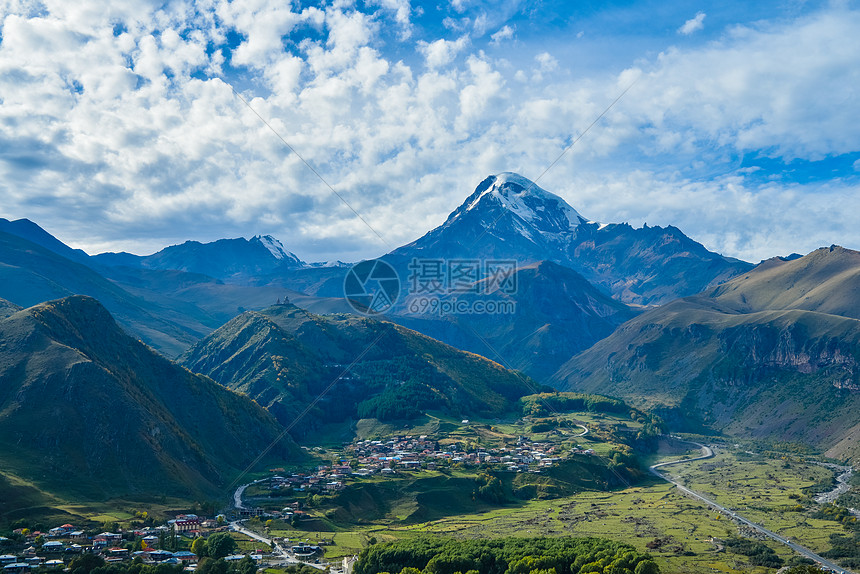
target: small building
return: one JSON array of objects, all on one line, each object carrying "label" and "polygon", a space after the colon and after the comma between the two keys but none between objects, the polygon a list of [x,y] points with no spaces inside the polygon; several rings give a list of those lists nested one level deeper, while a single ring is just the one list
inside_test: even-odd
[{"label": "small building", "polygon": [[154,562],[162,562],[169,559],[175,555],[173,553],[165,550],[155,550],[150,552],[146,553],[146,557],[150,560]]},{"label": "small building", "polygon": [[292,547],[291,550],[295,556],[303,557],[307,557],[312,556],[320,551],[320,547],[315,545],[300,544]]},{"label": "small building", "polygon": [[64,551],[64,544],[60,541],[48,541],[43,544],[41,548],[43,552],[47,552],[51,553],[62,552]]},{"label": "small building", "polygon": [[120,547],[112,547],[105,552],[110,557],[119,557],[121,558],[129,556],[129,552],[128,548]]},{"label": "small building", "polygon": [[93,544],[94,548],[105,548],[114,544],[119,543],[122,539],[122,535],[108,532],[103,532],[103,533],[96,535],[93,540]]},{"label": "small building", "polygon": [[173,526],[176,532],[187,532],[200,530],[201,525],[201,521],[200,517],[194,514],[180,514],[173,520],[168,521],[168,526]]},{"label": "small building", "polygon": [[178,551],[173,553],[173,558],[184,563],[197,563],[198,559],[197,555],[189,551],[183,551]]}]

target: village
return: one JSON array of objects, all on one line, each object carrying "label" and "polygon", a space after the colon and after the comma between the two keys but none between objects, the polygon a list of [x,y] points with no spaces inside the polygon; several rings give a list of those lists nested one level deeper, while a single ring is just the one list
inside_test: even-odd
[{"label": "village", "polygon": [[[538,473],[573,455],[593,455],[595,451],[576,445],[563,452],[560,446],[549,442],[534,442],[523,436],[518,437],[515,445],[486,448],[463,447],[458,443],[441,446],[438,441],[425,435],[416,436],[402,435],[386,440],[364,440],[345,444],[341,450],[335,452],[338,456],[336,462],[318,466],[315,471],[294,473],[283,477],[284,469],[272,469],[276,474],[267,481],[272,493],[287,493],[331,494],[343,489],[349,481],[376,475],[391,476],[403,471],[410,472],[433,471],[460,465],[467,467],[485,466],[497,471]],[[271,515],[288,520],[302,517],[301,511],[296,505]]]},{"label": "village", "polygon": [[[223,516],[213,519],[206,519],[194,514],[181,514],[161,525],[117,532],[104,532],[93,534],[69,524],[65,524],[52,528],[46,532],[32,531],[26,528],[15,529],[12,533],[13,538],[0,538],[0,565],[4,574],[17,574],[34,570],[63,570],[73,559],[84,554],[95,554],[104,559],[107,564],[138,559],[145,564],[183,564],[186,570],[193,571],[199,558],[193,551],[178,549],[182,547],[192,547],[192,542],[199,538],[203,539],[214,533],[227,531],[227,526]],[[224,556],[227,561],[241,560],[245,554]],[[13,554],[9,548],[26,546]],[[251,557],[259,561],[262,555]]]}]

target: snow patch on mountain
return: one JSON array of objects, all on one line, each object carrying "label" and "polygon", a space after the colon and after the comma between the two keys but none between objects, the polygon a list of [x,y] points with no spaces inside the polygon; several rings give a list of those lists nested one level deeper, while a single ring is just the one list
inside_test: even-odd
[{"label": "snow patch on mountain", "polygon": [[[488,197],[508,211],[514,214],[534,230],[548,238],[556,239],[560,235],[567,235],[586,220],[562,198],[544,189],[521,175],[509,171],[492,176],[492,182],[466,206],[464,212],[479,208]],[[522,234],[533,240],[532,233],[526,232]]]},{"label": "snow patch on mountain", "polygon": [[277,260],[286,260],[300,262],[297,256],[290,252],[286,251],[282,243],[278,240],[270,235],[263,236],[255,236],[251,241],[257,241],[263,245]]}]

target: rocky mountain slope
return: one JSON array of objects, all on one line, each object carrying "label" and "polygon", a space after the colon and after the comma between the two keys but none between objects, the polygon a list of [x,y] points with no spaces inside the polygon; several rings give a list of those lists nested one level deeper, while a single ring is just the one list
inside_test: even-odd
[{"label": "rocky mountain slope", "polygon": [[681,299],[649,311],[622,325],[616,332],[570,360],[557,374],[554,381],[560,388],[611,393],[641,405],[669,407],[664,412],[677,424],[704,425],[738,435],[801,441],[828,448],[833,455],[857,457],[860,453],[855,437],[860,429],[860,276],[860,253],[834,246],[817,250],[799,259],[770,259],[746,274],[696,296]]},{"label": "rocky mountain slope", "polygon": [[496,313],[434,313],[421,308],[422,295],[407,294],[397,307],[398,314],[389,316],[391,320],[463,349],[483,355],[511,368],[525,372],[538,381],[544,381],[572,356],[612,333],[617,326],[638,314],[641,310],[624,304],[601,292],[573,270],[548,261],[517,267],[512,278],[518,288],[511,294],[500,292],[457,295],[456,300],[470,304],[476,301],[511,304],[511,313],[504,309]]},{"label": "rocky mountain slope", "polygon": [[279,438],[283,427],[253,401],[176,365],[123,332],[102,305],[90,297],[73,296],[19,310],[7,304],[0,325],[0,458],[4,471],[52,492],[66,493],[88,499],[146,495],[213,496],[225,494],[226,487],[256,456],[274,442],[270,457],[277,460],[298,456],[291,440]]}]

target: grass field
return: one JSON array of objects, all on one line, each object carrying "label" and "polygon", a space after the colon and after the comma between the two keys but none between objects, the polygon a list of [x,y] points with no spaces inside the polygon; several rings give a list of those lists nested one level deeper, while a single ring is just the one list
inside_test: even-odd
[{"label": "grass field", "polygon": [[810,518],[808,512],[796,510],[804,489],[833,477],[833,471],[792,457],[772,458],[735,449],[716,448],[714,458],[671,467],[665,469],[694,490],[707,495],[719,503],[740,513],[744,516],[819,553],[829,548],[829,538],[831,534],[844,532],[841,525],[835,522]]},{"label": "grass field", "polygon": [[[765,573],[773,570],[751,567],[745,557],[727,553],[711,541],[711,537],[721,539],[737,533],[734,525],[692,500],[680,495],[667,482],[613,492],[587,492],[555,500],[530,502],[519,507],[505,507],[402,526],[371,524],[348,531],[334,531],[307,533],[288,528],[273,534],[293,538],[304,538],[312,541],[332,537],[335,544],[326,547],[326,559],[355,554],[373,537],[380,542],[425,534],[434,534],[466,538],[479,537],[490,538],[512,536],[598,536],[628,542],[640,550],[651,552],[665,573],[688,572]],[[774,551],[788,559],[791,553],[774,544]],[[646,544],[660,539],[660,548],[650,550]]]},{"label": "grass field", "polygon": [[59,495],[48,493],[35,486],[8,473],[0,472],[0,525],[8,525],[21,518],[31,525],[41,525],[47,528],[68,522],[82,528],[116,522],[120,527],[129,525],[132,520],[139,520],[132,513],[136,510],[145,510],[150,515],[160,520],[173,515],[178,511],[193,509],[194,501],[170,497],[154,497],[150,496],[136,500],[119,498],[102,501],[72,502]]},{"label": "grass field", "polygon": [[[724,517],[695,500],[685,497],[669,484],[656,480],[613,492],[586,491],[551,500],[537,500],[495,507],[486,505],[476,511],[467,505],[457,514],[409,524],[402,524],[397,513],[353,526],[331,521],[328,529],[306,534],[287,527],[277,535],[291,537],[333,538],[334,544],[325,548],[328,559],[355,554],[373,538],[383,541],[426,534],[434,534],[457,537],[554,536],[597,536],[628,542],[639,550],[650,552],[665,573],[743,573],[767,573],[775,570],[750,565],[747,557],[725,551],[720,541],[728,537],[748,534]],[[817,551],[826,550],[830,533],[843,532],[840,524],[809,518],[807,514],[786,510],[798,500],[789,496],[832,476],[829,470],[798,460],[773,459],[723,449],[712,459],[671,467],[672,473],[684,479],[692,488],[706,492],[755,521],[784,534]],[[763,541],[783,559],[790,560],[796,555],[776,542]],[[662,459],[668,461],[693,454],[676,445]]]}]

